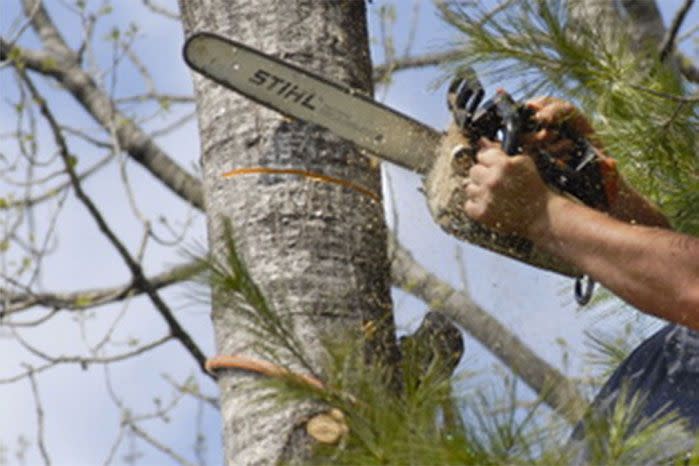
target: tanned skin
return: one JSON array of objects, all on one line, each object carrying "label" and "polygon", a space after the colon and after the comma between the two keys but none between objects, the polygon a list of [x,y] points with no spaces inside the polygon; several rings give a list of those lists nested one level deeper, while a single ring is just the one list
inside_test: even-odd
[{"label": "tanned skin", "polygon": [[[571,263],[639,310],[699,331],[699,238],[671,231],[668,222],[659,210],[620,179],[618,194],[606,212],[597,211],[553,191],[541,180],[531,155],[526,153],[512,157],[505,154],[498,143],[482,140],[476,163],[469,171],[470,180],[466,188],[467,199],[465,213],[472,219],[504,233],[515,233],[530,239],[536,246]],[[544,129],[526,139],[527,144],[536,144],[552,153],[567,149],[571,141],[559,139],[554,127],[563,121],[594,142],[594,134],[587,120],[569,103],[554,98],[540,98],[528,103]],[[600,157],[606,156],[598,149]]]}]

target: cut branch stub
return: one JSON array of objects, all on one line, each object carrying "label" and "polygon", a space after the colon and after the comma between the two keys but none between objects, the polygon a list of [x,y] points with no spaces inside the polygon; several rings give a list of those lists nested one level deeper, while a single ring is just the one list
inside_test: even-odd
[{"label": "cut branch stub", "polygon": [[335,444],[350,431],[347,425],[344,414],[338,408],[334,408],[327,412],[319,414],[311,418],[306,425],[306,431],[312,438],[321,443],[326,444]]},{"label": "cut branch stub", "polygon": [[463,135],[459,127],[453,124],[448,130],[436,152],[434,162],[424,182],[424,188],[431,214],[436,223],[448,233],[460,239],[534,266],[573,277],[581,275],[574,267],[560,259],[544,252],[537,248],[528,240],[515,235],[500,234],[469,219],[466,215],[464,207],[466,202],[465,187],[468,182],[468,171],[473,163],[473,158],[468,154],[472,152],[473,142]]},{"label": "cut branch stub", "polygon": [[448,379],[457,366],[464,352],[464,344],[461,332],[445,315],[430,311],[426,315],[417,331],[411,335],[402,337],[399,342],[403,356],[415,361],[421,377],[433,370],[439,371],[439,378]]}]

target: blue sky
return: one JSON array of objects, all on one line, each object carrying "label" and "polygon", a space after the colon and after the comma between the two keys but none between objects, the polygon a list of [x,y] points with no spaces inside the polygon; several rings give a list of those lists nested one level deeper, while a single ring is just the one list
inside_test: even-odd
[{"label": "blue sky", "polygon": [[[550,363],[579,376],[585,348],[583,330],[600,319],[601,313],[579,312],[572,301],[572,282],[458,242],[445,234],[432,222],[419,189],[420,178],[398,168],[385,166],[385,179],[393,186],[393,202],[387,204],[389,220],[397,211],[399,238],[428,269],[457,287],[467,286],[477,303],[491,312]],[[46,440],[54,465],[102,465],[119,431],[119,411],[107,394],[104,369],[95,365],[86,370],[70,364],[36,376],[46,412]],[[133,251],[138,249],[143,233],[123,186],[120,163],[137,198],[139,213],[150,219],[159,235],[169,235],[157,219],[164,214],[174,226],[192,222],[186,245],[205,242],[204,220],[129,160],[120,158],[84,184],[90,195],[109,212],[109,221]],[[80,205],[70,196],[58,221],[59,249],[47,259],[41,281],[48,290],[70,290],[119,284],[128,279],[129,273]],[[119,318],[110,352],[126,351],[131,338],[143,343],[164,334],[165,326],[147,302],[139,298],[128,303],[99,308],[82,321],[67,313],[53,319],[49,325],[21,331],[24,338],[51,354],[75,354],[85,350],[82,334],[93,344]],[[98,24],[95,37],[104,37],[115,26],[126,29],[131,21],[139,24],[141,33],[135,50],[149,67],[157,87],[179,95],[191,93],[191,76],[181,59],[182,32],[179,24],[154,15],[137,0],[116,1],[114,11]],[[137,360],[109,367],[113,391],[135,412],[154,409],[157,397],[165,404],[174,394],[163,373],[181,382],[196,372],[190,357],[172,342]],[[445,106],[444,87],[433,88],[442,71],[434,68],[397,74],[390,89],[378,89],[377,96],[388,105],[437,128],[445,128],[450,118]],[[187,397],[181,401],[171,421],[153,420],[144,424],[154,436],[190,459],[198,424],[208,440],[207,464],[221,464],[219,414]],[[0,417],[14,421],[0,423],[0,445],[7,449],[4,455],[8,464],[22,464],[15,456],[19,435],[33,442],[37,431],[29,383],[0,385]],[[454,33],[439,21],[429,0],[399,0],[395,30],[398,54],[404,50],[414,4],[421,10],[413,50],[414,54],[446,48]],[[177,316],[206,352],[213,354],[213,340],[206,307],[189,299],[186,290],[172,288],[163,293],[177,310]],[[193,119],[179,130],[157,140],[167,153],[194,172],[200,148]],[[50,104],[65,124],[89,129],[96,126],[71,97],[62,95],[50,84],[37,78],[41,90],[51,97]],[[4,328],[0,327],[0,352],[4,355],[0,379],[21,370],[21,363],[38,364],[37,360],[16,344]],[[7,101],[16,100],[16,86],[7,68],[0,71],[0,134],[13,130],[16,121]],[[47,7],[72,46],[80,42],[80,23],[65,5],[71,1],[47,0]],[[153,274],[183,260],[181,252],[150,242],[145,252],[146,271]],[[394,294],[399,328],[405,329],[415,326],[426,305],[398,291]],[[116,83],[106,80],[102,85],[113,88],[116,96],[125,96],[145,90],[133,67],[127,63],[120,67]],[[490,370],[495,361],[474,342],[467,338],[467,355],[461,368]],[[79,156],[79,166],[84,168],[108,153],[71,138],[71,149]],[[1,0],[0,31],[5,36],[18,14],[18,0]],[[152,131],[185,115],[188,110],[175,105],[169,114],[157,116],[144,125]],[[136,444],[144,456],[142,464],[171,464],[168,459],[141,442]],[[378,11],[387,1],[375,0],[369,7],[371,35],[378,37]],[[100,66],[110,66],[111,48],[99,40],[94,59]],[[55,202],[34,212],[39,230],[46,230]],[[40,130],[40,154],[50,155],[55,148],[45,128]],[[659,2],[667,19],[681,4],[680,0]],[[27,452],[25,465],[41,464],[35,444]],[[563,367],[560,341],[566,341],[570,352],[570,367]],[[38,47],[38,41],[27,31],[18,42],[27,47]],[[112,464],[122,464],[130,442],[125,439]],[[0,152],[14,157],[17,147],[2,139]],[[216,386],[199,376],[203,392],[215,395]],[[612,321],[617,326],[638,317],[630,312]],[[699,10],[695,7],[685,25],[699,24]],[[0,196],[5,196],[13,189],[0,178]],[[19,260],[20,256],[10,249],[3,261]],[[374,63],[381,63],[384,57],[374,45]],[[0,228],[11,220],[0,210]],[[175,9],[175,0],[159,2]],[[98,8],[101,2],[88,2],[89,8]],[[461,267],[456,260],[459,254],[464,259]],[[462,281],[461,269],[465,270],[466,283]]]}]

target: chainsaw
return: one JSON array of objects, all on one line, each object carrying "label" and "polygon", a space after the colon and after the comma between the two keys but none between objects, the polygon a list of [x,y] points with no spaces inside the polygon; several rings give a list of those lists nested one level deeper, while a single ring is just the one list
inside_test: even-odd
[{"label": "chainsaw", "polygon": [[[504,151],[513,156],[521,151],[521,135],[537,129],[531,110],[500,89],[493,98],[484,102],[485,91],[472,71],[461,73],[450,83],[447,100],[455,122],[445,134],[375,101],[364,93],[309,72],[295,65],[265,54],[246,45],[212,33],[202,32],[194,34],[187,39],[183,50],[185,61],[191,68],[216,82],[284,115],[323,127],[358,146],[364,152],[413,171],[423,176],[425,194],[434,220],[449,233],[461,239],[528,264],[575,278],[575,298],[581,305],[590,300],[594,284],[589,278],[583,286],[583,276],[575,267],[537,248],[528,240],[515,235],[499,233],[469,219],[464,213],[465,195],[464,184],[468,177],[468,170],[474,164],[478,140],[482,137],[500,140]],[[566,136],[574,142],[575,149],[564,158],[542,152],[535,157],[539,173],[548,185],[594,208],[605,208],[607,204],[600,160],[587,140],[569,131]]]}]

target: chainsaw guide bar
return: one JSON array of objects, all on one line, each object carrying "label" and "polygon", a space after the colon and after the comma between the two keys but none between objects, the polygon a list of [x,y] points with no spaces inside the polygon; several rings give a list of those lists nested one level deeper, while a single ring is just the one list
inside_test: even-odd
[{"label": "chainsaw guide bar", "polygon": [[454,147],[474,145],[464,134],[442,133],[376,101],[362,92],[309,72],[295,65],[259,51],[239,42],[209,32],[200,32],[190,36],[185,43],[183,51],[185,61],[193,69],[208,78],[286,116],[318,125],[351,142],[375,156],[424,176],[425,193],[433,219],[446,231],[458,238],[537,267],[573,277],[581,274],[568,264],[534,247],[530,241],[513,235],[498,234],[469,219],[463,210],[469,161],[455,156]]}]

